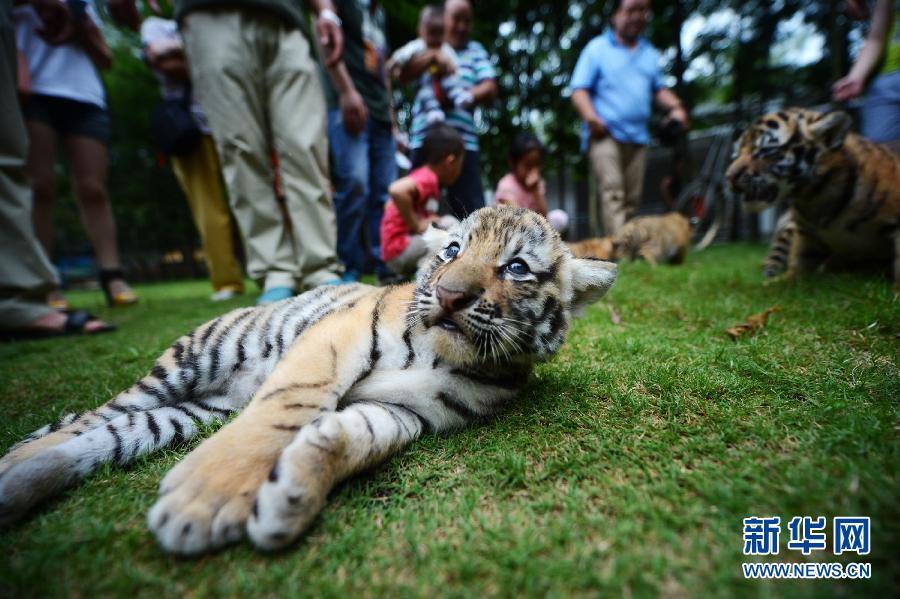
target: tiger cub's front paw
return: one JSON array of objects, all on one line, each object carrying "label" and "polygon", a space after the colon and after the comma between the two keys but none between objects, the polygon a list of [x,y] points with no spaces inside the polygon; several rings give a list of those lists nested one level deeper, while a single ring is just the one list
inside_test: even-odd
[{"label": "tiger cub's front paw", "polygon": [[217,549],[240,540],[245,536],[245,526],[255,499],[256,491],[266,471],[266,465],[252,465],[210,452],[202,452],[207,455],[191,455],[169,472],[160,485],[160,497],[148,513],[148,525],[162,547],[169,552],[186,555],[194,555]]},{"label": "tiger cub's front paw", "polygon": [[282,548],[298,537],[310,524],[325,505],[328,494],[340,472],[346,443],[342,428],[334,415],[315,420],[303,428],[296,438],[283,452],[267,479],[259,488],[253,512],[247,523],[247,530],[250,538],[257,547],[266,550],[274,550]]}]

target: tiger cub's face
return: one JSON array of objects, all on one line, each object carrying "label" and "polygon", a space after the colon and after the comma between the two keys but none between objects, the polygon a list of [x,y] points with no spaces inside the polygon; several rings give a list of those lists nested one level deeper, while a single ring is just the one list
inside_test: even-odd
[{"label": "tiger cub's face", "polygon": [[798,108],[790,108],[762,116],[742,134],[736,145],[734,160],[726,172],[726,178],[732,191],[743,200],[745,207],[751,210],[758,210],[781,201],[814,184],[822,176],[831,155],[840,149],[851,125],[850,117],[844,112],[821,113]]},{"label": "tiger cub's face", "polygon": [[437,355],[453,364],[485,364],[520,363],[545,359],[558,350],[564,340],[572,314],[605,294],[616,278],[616,265],[607,262],[574,258],[544,218],[532,211],[503,207],[479,209],[452,230],[445,232],[432,228],[425,238],[436,254],[431,263],[419,272],[410,318],[425,325]]}]

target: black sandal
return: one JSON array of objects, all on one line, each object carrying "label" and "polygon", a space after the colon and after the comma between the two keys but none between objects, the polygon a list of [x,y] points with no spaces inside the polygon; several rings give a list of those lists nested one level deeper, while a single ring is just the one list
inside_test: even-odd
[{"label": "black sandal", "polygon": [[56,337],[85,335],[90,336],[115,331],[117,327],[106,322],[103,327],[89,331],[85,330],[87,323],[93,320],[99,320],[95,315],[83,310],[65,312],[66,320],[63,329],[17,329],[0,332],[0,337],[5,341],[32,340]]},{"label": "black sandal", "polygon": [[112,307],[132,305],[138,302],[138,296],[130,289],[113,295],[109,287],[111,282],[117,280],[125,280],[123,269],[117,268],[115,269],[101,269],[98,274],[99,283],[104,293],[106,300],[108,306]]}]

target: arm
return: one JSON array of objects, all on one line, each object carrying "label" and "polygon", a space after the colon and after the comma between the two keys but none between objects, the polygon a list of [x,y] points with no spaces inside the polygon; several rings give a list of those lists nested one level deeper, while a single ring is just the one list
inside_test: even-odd
[{"label": "arm", "polygon": [[475,85],[470,91],[475,105],[483,104],[487,104],[493,101],[498,96],[498,87],[494,79],[487,79]]},{"label": "arm", "polygon": [[136,32],[139,30],[141,19],[134,0],[107,0],[107,4],[111,17],[116,24]]},{"label": "arm", "polygon": [[688,116],[679,98],[668,88],[662,87],[657,92],[655,96],[655,100],[658,105],[666,111],[671,118],[680,122],[687,128],[688,126]]},{"label": "arm", "polygon": [[881,59],[886,46],[888,32],[893,15],[892,0],[877,0],[873,12],[870,29],[864,45],[848,75],[836,82],[832,88],[834,101],[845,101],[861,95],[866,81],[872,74]]},{"label": "arm", "polygon": [[546,192],[546,185],[544,179],[540,178],[533,192],[535,197],[536,204],[535,209],[536,212],[546,217],[548,211],[545,198]]},{"label": "arm", "polygon": [[595,139],[600,139],[606,136],[608,132],[604,122],[594,109],[589,93],[586,89],[575,89],[572,93],[571,99],[574,106],[580,117],[584,120],[588,127],[591,137]]},{"label": "arm", "polygon": [[327,55],[323,54],[323,58],[326,68],[334,67],[342,57],[344,41],[340,23],[331,0],[307,0],[308,5],[317,15],[315,27],[319,43],[322,49],[328,51]]},{"label": "arm", "polygon": [[419,78],[428,68],[434,62],[436,62],[436,51],[432,50],[426,50],[426,51],[416,54],[402,66],[394,64],[393,75],[401,84],[406,84]]},{"label": "arm", "polygon": [[327,72],[339,96],[340,109],[344,128],[351,136],[356,136],[364,130],[368,116],[366,105],[356,88],[343,61],[339,60],[331,66],[326,65]]},{"label": "arm", "polygon": [[57,45],[70,41],[75,32],[75,25],[68,5],[56,0],[16,0],[16,5],[30,3],[38,14],[42,22],[42,27],[36,31],[48,44]]},{"label": "arm", "polygon": [[84,14],[81,18],[76,20],[75,27],[75,38],[82,47],[96,68],[100,70],[106,70],[112,67],[112,54],[99,28],[89,14]]},{"label": "arm", "polygon": [[428,226],[430,221],[418,218],[414,209],[414,203],[419,194],[416,182],[411,178],[407,176],[400,179],[391,184],[389,188],[389,193],[391,198],[394,202],[402,219],[412,234],[422,233]]}]

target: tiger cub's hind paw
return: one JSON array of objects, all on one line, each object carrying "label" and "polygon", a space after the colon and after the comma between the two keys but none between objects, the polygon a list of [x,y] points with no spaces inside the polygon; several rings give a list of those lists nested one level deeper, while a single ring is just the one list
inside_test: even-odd
[{"label": "tiger cub's hind paw", "polygon": [[19,520],[34,506],[67,487],[78,478],[75,464],[69,455],[60,450],[50,449],[12,465],[0,477],[0,526],[7,526]]}]

